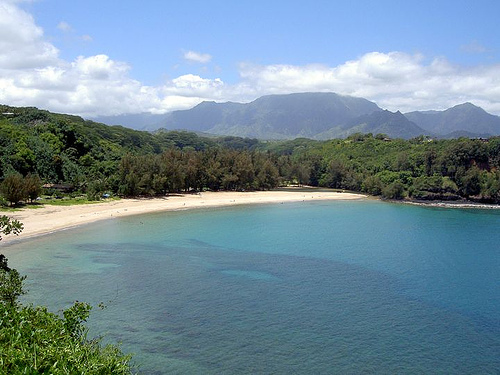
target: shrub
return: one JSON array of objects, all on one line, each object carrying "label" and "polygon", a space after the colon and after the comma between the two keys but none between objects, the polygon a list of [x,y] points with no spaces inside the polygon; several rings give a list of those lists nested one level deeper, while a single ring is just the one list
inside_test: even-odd
[{"label": "shrub", "polygon": [[397,181],[396,181],[382,189],[382,195],[384,198],[391,199],[403,199],[404,197],[404,190],[405,192],[404,186],[401,182]]},{"label": "shrub", "polygon": [[91,306],[82,302],[75,302],[73,306],[63,311],[62,317],[48,311],[46,307],[28,306],[23,306],[17,302],[18,297],[24,293],[23,284],[25,276],[20,276],[17,270],[8,267],[6,258],[0,253],[0,375],[9,374],[131,374],[130,355],[124,355],[116,345],[102,345],[100,339],[89,340],[87,336],[88,330],[84,324],[89,317]]}]

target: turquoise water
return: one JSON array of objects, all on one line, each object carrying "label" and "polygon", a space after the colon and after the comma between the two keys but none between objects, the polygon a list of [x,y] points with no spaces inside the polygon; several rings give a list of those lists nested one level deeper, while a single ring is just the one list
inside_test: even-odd
[{"label": "turquoise water", "polygon": [[107,304],[106,310],[94,309],[90,324],[92,332],[105,333],[107,341],[121,341],[124,351],[133,352],[143,374],[390,374],[499,374],[500,367],[500,211],[427,208],[365,200],[352,202],[322,202],[238,207],[167,213],[110,220],[4,247],[10,265],[29,275],[27,301],[48,305],[55,311],[68,306],[75,300]]}]

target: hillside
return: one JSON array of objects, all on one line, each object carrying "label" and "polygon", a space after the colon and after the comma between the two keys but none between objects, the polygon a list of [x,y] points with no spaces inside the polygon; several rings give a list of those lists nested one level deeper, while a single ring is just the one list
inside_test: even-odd
[{"label": "hillside", "polygon": [[333,127],[342,125],[359,116],[382,110],[376,104],[364,99],[338,95],[333,93],[301,93],[297,94],[264,96],[248,104],[204,102],[189,110],[177,111],[172,112],[165,118],[164,127],[168,129],[184,129],[192,131],[199,131],[221,135],[233,135],[266,139],[291,139],[299,137],[307,137],[311,138]]},{"label": "hillside", "polygon": [[219,142],[228,147],[243,148],[251,146],[256,141],[223,138],[219,140],[199,137],[195,134],[186,132],[158,132],[154,134],[146,131],[139,131],[120,126],[111,126],[86,120],[77,116],[53,113],[32,107],[13,107],[0,105],[0,179],[15,170],[23,175],[30,173],[39,175],[46,183],[69,182],[76,186],[83,184],[86,176],[110,175],[115,172],[119,161],[127,154],[158,154],[168,149],[175,148],[182,149],[186,147],[195,150],[203,150],[214,146]]},{"label": "hillside", "polygon": [[[37,198],[40,190],[32,185],[52,184],[65,185],[64,190],[73,190],[77,194],[86,193],[89,199],[98,199],[105,193],[126,196],[163,195],[169,192],[200,190],[205,188],[233,190],[268,189],[277,186],[280,180],[273,156],[257,150],[260,144],[259,140],[234,137],[207,138],[185,131],[162,131],[150,132],[134,130],[120,126],[109,126],[70,115],[52,113],[32,107],[13,107],[2,105],[0,109],[0,199],[0,205],[12,204]],[[28,186],[34,196],[28,196]],[[55,190],[48,193],[57,195]]]},{"label": "hillside", "polygon": [[488,113],[481,108],[469,103],[465,103],[453,107],[443,111],[426,111],[405,113],[405,116],[410,120],[428,132],[437,135],[448,138],[453,138],[458,135],[482,137],[500,134],[500,117]]},{"label": "hillside", "polygon": [[350,121],[346,124],[329,130],[319,134],[314,138],[322,140],[337,138],[344,138],[355,133],[361,133],[384,134],[392,138],[410,139],[425,134],[425,131],[414,123],[410,121],[400,112],[395,113],[385,110],[383,111],[377,111],[370,114],[358,117]]},{"label": "hillside", "polygon": [[302,137],[321,140],[346,137],[357,132],[378,134],[382,133],[392,138],[410,139],[417,136],[424,135],[440,138],[477,137],[486,137],[500,134],[500,117],[488,113],[481,108],[467,102],[443,111],[417,111],[406,113],[384,111],[374,103],[362,98],[343,96],[333,93],[299,93],[297,94],[264,96],[249,103],[227,103],[203,102],[188,110],[175,111],[162,115],[140,114],[100,117],[95,119],[110,125],[122,124],[133,128],[152,131],[160,128],[186,130],[205,134],[250,137],[267,140],[290,139]]}]

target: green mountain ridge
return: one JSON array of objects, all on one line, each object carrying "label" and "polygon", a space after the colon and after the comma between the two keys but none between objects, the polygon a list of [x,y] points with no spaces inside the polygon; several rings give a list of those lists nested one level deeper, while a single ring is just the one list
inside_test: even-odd
[{"label": "green mountain ridge", "polygon": [[470,103],[463,103],[443,111],[426,111],[405,113],[405,116],[429,133],[434,134],[448,138],[452,138],[457,134],[469,134],[469,136],[483,136],[500,135],[500,117],[488,113],[481,108]]},{"label": "green mountain ridge", "polygon": [[382,110],[375,104],[365,99],[343,96],[332,93],[298,93],[298,94],[262,96],[249,104],[204,102],[189,110],[175,111],[166,116],[164,126],[168,129],[181,129],[203,131],[220,135],[234,135],[267,139],[291,139],[299,137],[306,137],[310,138],[335,126],[341,125],[361,115]]},{"label": "green mountain ridge", "polygon": [[346,137],[357,132],[378,134],[383,133],[392,138],[409,139],[423,134],[437,138],[474,137],[486,137],[500,134],[500,117],[488,113],[481,108],[469,103],[461,104],[443,111],[417,111],[405,113],[384,111],[374,103],[362,98],[338,95],[334,93],[296,93],[284,95],[269,95],[261,97],[249,103],[245,103],[205,101],[190,109],[175,111],[163,115],[141,114],[99,117],[94,120],[112,125],[119,124],[137,129],[152,131],[161,128],[172,130],[185,130],[208,134],[259,138],[266,140],[291,139],[302,137],[321,140]]}]

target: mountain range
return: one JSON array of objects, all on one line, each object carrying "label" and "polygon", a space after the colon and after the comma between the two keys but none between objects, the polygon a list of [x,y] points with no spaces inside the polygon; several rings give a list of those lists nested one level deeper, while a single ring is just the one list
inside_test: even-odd
[{"label": "mountain range", "polygon": [[302,137],[316,139],[344,138],[354,133],[362,133],[385,134],[390,137],[407,139],[422,135],[440,138],[473,137],[486,137],[500,134],[500,117],[488,113],[481,108],[469,103],[461,104],[443,111],[417,111],[406,113],[383,110],[374,103],[363,98],[344,96],[333,93],[298,93],[294,94],[263,96],[249,103],[227,103],[203,102],[190,109],[175,111],[162,115],[142,114],[100,117],[91,119],[111,125],[119,124],[137,129],[153,131],[162,128],[173,130],[184,130],[219,135],[226,135],[266,139],[292,139]]}]

